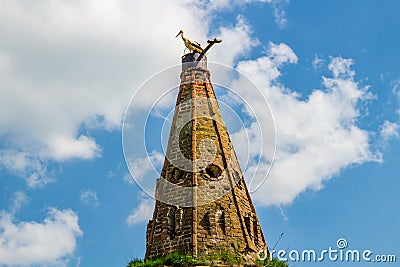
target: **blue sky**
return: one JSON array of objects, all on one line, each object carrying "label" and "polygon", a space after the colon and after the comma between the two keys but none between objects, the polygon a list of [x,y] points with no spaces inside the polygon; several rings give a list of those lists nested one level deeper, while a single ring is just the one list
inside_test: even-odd
[{"label": "blue sky", "polygon": [[[204,44],[208,38],[220,37],[224,42],[213,47],[207,60],[230,66],[244,74],[256,84],[268,102],[275,120],[276,134],[276,157],[269,176],[260,189],[252,193],[264,234],[270,247],[284,234],[275,249],[314,249],[318,251],[335,247],[338,238],[346,238],[349,249],[370,249],[376,254],[395,254],[400,261],[398,206],[400,130],[400,69],[398,1],[241,1],[231,0],[195,1],[122,1],[19,1],[2,1],[0,12],[0,252],[0,266],[124,266],[132,258],[144,256],[146,223],[153,209],[153,202],[133,181],[125,162],[121,135],[123,117],[133,95],[143,83],[153,75],[179,62],[183,47],[181,40],[173,38],[182,27],[190,37]],[[257,113],[264,136],[260,138],[246,111],[222,89],[217,92],[221,102],[232,106],[244,121],[252,145],[262,141],[267,145],[271,126],[269,117],[263,113],[266,104],[257,97],[255,90],[245,90],[247,82],[228,73],[215,71],[210,78],[236,90]],[[241,145],[243,133],[234,120],[226,118],[237,154],[249,153],[251,161],[243,170],[251,170],[259,156],[263,161],[259,164],[264,171],[269,168],[270,146],[264,146],[262,152]],[[149,163],[139,153],[132,159],[131,171],[140,169],[147,180],[156,178]],[[157,97],[169,89],[160,87],[139,97],[140,107],[149,110]],[[150,158],[157,168],[162,162],[162,151],[152,151]],[[326,262],[324,266],[363,266],[367,263]],[[160,110],[167,112],[177,93],[172,91]],[[148,132],[149,140],[160,140],[160,132]],[[294,262],[289,266],[312,266],[320,263]],[[163,84],[179,82],[179,72]],[[137,127],[132,133],[142,132],[144,127]],[[381,263],[392,267],[396,263]]]}]

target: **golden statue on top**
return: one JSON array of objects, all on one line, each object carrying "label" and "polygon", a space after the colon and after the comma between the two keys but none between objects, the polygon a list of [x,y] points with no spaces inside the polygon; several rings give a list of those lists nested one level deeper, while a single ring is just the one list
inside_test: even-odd
[{"label": "golden statue on top", "polygon": [[208,45],[205,49],[202,48],[200,44],[196,41],[192,40],[189,39],[184,36],[184,31],[182,30],[180,30],[176,36],[175,38],[179,36],[180,35],[186,47],[184,51],[185,54],[185,50],[188,49],[192,52],[196,52],[202,55],[201,56],[202,58],[207,51],[213,44],[222,42],[222,40],[214,38],[213,40],[209,40],[207,41]]},{"label": "golden statue on top", "polygon": [[201,54],[203,51],[202,47],[201,46],[197,41],[191,40],[185,37],[184,35],[184,31],[182,30],[180,30],[178,34],[177,34],[175,38],[181,35],[181,37],[186,47],[185,49],[186,51],[186,48],[190,50],[190,51],[197,52]]}]

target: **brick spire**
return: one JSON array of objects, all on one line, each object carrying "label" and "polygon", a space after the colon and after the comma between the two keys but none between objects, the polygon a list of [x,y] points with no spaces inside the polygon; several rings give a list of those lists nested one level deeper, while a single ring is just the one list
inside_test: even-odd
[{"label": "brick spire", "polygon": [[166,156],[161,175],[157,180],[156,193],[156,202],[153,217],[147,225],[146,240],[146,258],[152,258],[156,256],[162,256],[175,252],[202,255],[226,250],[243,254],[254,255],[266,246],[265,240],[241,170],[226,127],[223,121],[207,67],[207,61],[206,56],[197,61],[199,53],[191,53],[183,56],[182,63],[181,83],[178,95],[169,138]]}]

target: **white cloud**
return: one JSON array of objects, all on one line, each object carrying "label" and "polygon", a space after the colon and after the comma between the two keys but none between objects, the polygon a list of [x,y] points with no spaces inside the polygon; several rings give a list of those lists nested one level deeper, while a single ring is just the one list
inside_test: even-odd
[{"label": "white cloud", "polygon": [[53,181],[49,174],[47,170],[46,162],[39,157],[35,155],[25,152],[18,151],[14,149],[2,149],[0,155],[0,170],[5,169],[14,174],[25,178],[28,186],[32,188],[41,187]]},{"label": "white cloud", "polygon": [[138,203],[126,220],[129,225],[132,225],[141,223],[146,222],[151,218],[154,207],[154,199],[150,198],[147,194],[154,196],[156,183],[155,179],[159,177],[161,168],[165,158],[164,154],[157,151],[153,151],[147,156],[142,158],[140,157],[132,157],[127,160],[129,167],[130,173],[124,176],[124,180],[130,184],[134,184],[134,180],[140,188],[145,191],[140,194],[138,199]]},{"label": "white cloud", "polygon": [[134,184],[135,182],[135,181],[129,171],[128,173],[127,173],[123,176],[123,180],[129,184]]},{"label": "white cloud", "polygon": [[[118,127],[125,107],[133,88],[161,66],[179,57],[178,53],[164,53],[177,45],[173,35],[182,21],[187,20],[188,30],[197,25],[194,19],[190,19],[191,9],[183,4],[171,3],[171,8],[156,9],[157,1],[149,4],[136,3],[127,6],[121,1],[106,2],[88,1],[83,5],[78,2],[60,2],[48,1],[40,3],[32,3],[28,12],[22,1],[8,1],[0,14],[2,25],[13,25],[13,29],[2,27],[2,36],[7,40],[0,52],[8,62],[3,69],[1,83],[1,105],[4,110],[0,115],[1,136],[12,136],[10,143],[20,149],[26,150],[29,145],[34,144],[33,152],[40,152],[50,159],[63,160],[74,158],[88,159],[98,155],[99,149],[94,140],[87,136],[78,133],[80,125],[94,118],[100,119],[98,126],[105,128]],[[151,23],[157,31],[146,31],[146,27],[135,27],[139,25],[147,25]],[[159,24],[154,25],[154,20],[145,13],[157,14]],[[167,40],[160,49],[158,43],[159,37]],[[132,70],[135,70],[135,79],[131,79]],[[182,16],[175,16],[175,12],[182,13]]]},{"label": "white cloud", "polygon": [[340,57],[331,57],[331,62],[328,66],[328,68],[333,74],[334,78],[353,78],[355,74],[354,70],[351,69],[351,67],[354,63],[354,59],[344,59]]},{"label": "white cloud", "polygon": [[32,164],[32,160],[28,158],[28,154],[24,152],[19,152],[15,150],[11,150],[2,149],[0,155],[0,162],[2,167],[6,169],[11,170],[16,173],[25,173],[28,168],[33,168]]},{"label": "white cloud", "polygon": [[277,44],[270,42],[269,45],[268,53],[269,57],[273,63],[277,66],[280,66],[285,63],[297,63],[298,59],[296,55],[291,48],[287,45],[283,43]]},{"label": "white cloud", "polygon": [[96,192],[90,191],[91,190],[86,190],[82,192],[81,191],[80,198],[83,204],[90,205],[96,207],[99,205],[99,200]]},{"label": "white cloud", "polygon": [[[53,178],[50,178],[45,164],[40,164],[39,160],[39,165],[35,166],[38,168],[36,170],[28,174],[30,175],[26,178],[27,185],[31,188],[39,188],[44,186],[54,181]],[[36,159],[35,162],[37,162]]]},{"label": "white cloud", "polygon": [[[398,98],[400,101],[400,89],[399,91],[400,87],[399,89],[400,83],[400,79],[398,79],[391,82],[392,87],[393,85],[392,91]],[[380,75],[383,76],[383,74]]]},{"label": "white cloud", "polygon": [[[391,82],[392,86],[393,86],[392,91],[395,96],[397,100],[398,104],[400,104],[400,92],[399,88],[400,84],[400,79],[398,79],[396,80]],[[396,111],[397,115],[399,115],[400,117],[400,109],[399,107]]]},{"label": "white cloud", "polygon": [[285,0],[276,0],[271,2],[274,4],[272,5],[273,9],[273,14],[275,18],[275,22],[281,29],[285,27],[286,27],[287,23],[286,15],[285,11],[283,7],[283,3],[288,2]]},{"label": "white cloud", "polygon": [[400,135],[400,125],[397,123],[391,122],[387,120],[386,119],[382,125],[381,124],[380,131],[380,136],[384,139],[382,140],[386,141],[392,138],[398,138]]},{"label": "white cloud", "polygon": [[[263,57],[260,57],[254,60],[240,61],[237,66],[238,71],[242,72],[251,78],[258,86],[265,85],[269,87],[271,86],[271,82],[275,81],[281,74],[278,68],[284,64],[289,63],[297,63],[297,57],[291,48],[285,44],[275,44],[270,41],[267,51],[267,55]],[[245,87],[240,93],[246,94]],[[268,92],[265,87],[263,90],[264,93]]]},{"label": "white cloud", "polygon": [[60,264],[70,255],[74,252],[76,245],[76,238],[83,234],[78,224],[78,216],[71,210],[60,210],[51,208],[43,222],[37,222],[33,221],[25,222],[16,222],[12,215],[4,212],[0,213],[0,265],[14,266],[37,265],[53,265]]},{"label": "white cloud", "polygon": [[228,65],[230,66],[233,65],[235,59],[239,56],[243,55],[251,50],[255,46],[259,45],[259,41],[251,36],[252,31],[250,26],[243,16],[238,16],[237,20],[235,25],[230,27],[221,27],[216,35],[223,40],[223,43],[215,45],[210,51],[209,54],[210,61]]},{"label": "white cloud", "polygon": [[10,214],[13,215],[17,212],[19,211],[23,204],[29,203],[29,200],[25,193],[19,191],[14,194],[14,200],[12,205],[10,208]]},{"label": "white cloud", "polygon": [[[29,3],[21,0],[4,2],[0,14],[2,44],[0,49],[0,139],[7,144],[7,150],[19,152],[20,162],[10,164],[5,156],[0,158],[1,166],[10,171],[18,170],[19,175],[24,176],[32,187],[46,184],[52,180],[47,172],[46,162],[51,161],[61,162],[71,159],[90,159],[101,155],[101,148],[85,129],[98,128],[108,130],[119,129],[123,113],[131,95],[139,85],[158,70],[179,63],[182,45],[181,40],[172,38],[181,27],[195,40],[207,40],[212,13],[217,11],[199,7],[198,1],[169,1],[167,6],[162,0],[140,2],[112,1],[47,1]],[[211,33],[213,38],[217,32],[228,43],[234,44],[221,47],[221,58],[214,58],[230,64],[237,56],[247,52],[257,41],[251,37],[250,26],[240,17],[235,25],[220,28]],[[214,3],[227,9],[225,3]]]},{"label": "white cloud", "polygon": [[266,3],[277,2],[286,1],[284,0],[201,0],[203,1],[199,1],[199,6],[202,6],[201,7],[209,12],[214,11],[220,9],[231,9],[235,7],[236,6],[242,6],[248,4],[259,2]]},{"label": "white cloud", "polygon": [[[326,89],[318,89],[313,91],[306,100],[300,100],[296,91],[290,90],[277,82],[277,79],[281,74],[278,68],[284,63],[295,63],[297,59],[292,50],[285,45],[270,44],[268,55],[255,60],[245,61],[238,63],[238,69],[246,74],[256,82],[265,95],[271,107],[275,120],[277,144],[276,158],[270,176],[260,189],[254,193],[255,200],[261,205],[278,205],[291,203],[296,197],[307,189],[318,190],[322,188],[324,181],[339,173],[344,168],[369,161],[380,161],[379,153],[372,153],[370,145],[369,132],[358,127],[357,120],[360,114],[359,104],[365,101],[371,97],[367,87],[361,87],[354,79],[355,72],[350,68],[354,60],[334,57],[328,67],[333,74],[332,78],[323,77],[323,84]],[[261,100],[254,98],[250,105],[256,109]],[[278,47],[285,47],[285,49],[274,49]],[[263,126],[263,118],[259,119]],[[268,168],[267,164],[260,167]]]},{"label": "white cloud", "polygon": [[150,171],[151,174],[159,172],[160,166],[161,168],[165,158],[165,155],[158,151],[154,150],[148,154],[148,156],[142,158],[140,157],[132,157],[128,159],[128,164],[130,171],[133,175],[136,180],[139,181],[148,180],[147,177]]},{"label": "white cloud", "polygon": [[56,160],[61,161],[72,158],[90,159],[100,155],[102,150],[95,142],[93,139],[86,136],[81,135],[76,139],[71,139],[64,136],[55,136],[49,141],[48,146],[47,156]]},{"label": "white cloud", "polygon": [[154,204],[154,199],[142,195],[139,203],[128,217],[126,221],[129,225],[133,225],[143,223],[147,223],[151,218],[153,214]]},{"label": "white cloud", "polygon": [[198,5],[204,9],[209,13],[223,9],[231,10],[236,7],[259,2],[260,3],[267,3],[272,4],[273,14],[275,21],[279,28],[284,28],[287,24],[286,14],[284,8],[284,4],[288,2],[288,0],[202,0]]},{"label": "white cloud", "polygon": [[316,53],[313,62],[312,60],[312,65],[315,70],[320,69],[324,67],[324,59],[319,56]]}]

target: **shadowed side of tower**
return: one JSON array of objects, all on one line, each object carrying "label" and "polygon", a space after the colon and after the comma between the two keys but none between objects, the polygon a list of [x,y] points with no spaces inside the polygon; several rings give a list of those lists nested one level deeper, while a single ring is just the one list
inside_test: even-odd
[{"label": "shadowed side of tower", "polygon": [[205,56],[198,62],[199,53],[191,53],[183,56],[182,63],[181,83],[176,104],[164,163],[161,175],[157,180],[156,191],[156,202],[152,220],[147,224],[146,241],[146,258],[152,258],[156,256],[163,256],[174,252],[198,255],[205,255],[223,251],[230,251],[246,255],[253,255],[267,246],[241,170],[226,127],[223,121],[207,67],[207,60]]}]

